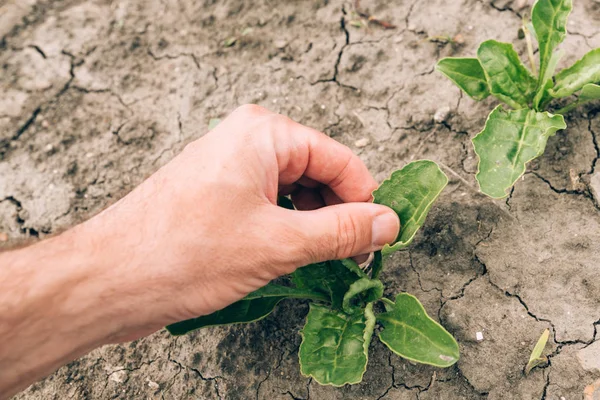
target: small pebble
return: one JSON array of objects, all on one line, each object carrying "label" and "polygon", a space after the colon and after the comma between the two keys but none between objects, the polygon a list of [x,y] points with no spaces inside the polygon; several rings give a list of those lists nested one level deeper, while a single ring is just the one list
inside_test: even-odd
[{"label": "small pebble", "polygon": [[478,341],[482,341],[484,339],[483,334],[482,332],[476,332],[476,340]]},{"label": "small pebble", "polygon": [[8,239],[8,234],[3,232],[0,232],[0,242],[6,242]]},{"label": "small pebble", "polygon": [[441,123],[447,120],[448,117],[450,112],[450,107],[446,106],[440,108],[435,112],[434,117],[434,121],[437,123]]},{"label": "small pebble", "polygon": [[43,128],[48,128],[49,126],[49,122],[47,120],[43,120],[41,124]]},{"label": "small pebble", "polygon": [[153,381],[149,380],[148,381],[148,385],[151,389],[156,390],[159,388],[159,384]]},{"label": "small pebble", "polygon": [[367,138],[363,138],[358,140],[354,143],[355,145],[355,147],[360,148],[366,147],[369,143],[369,139]]},{"label": "small pebble", "polygon": [[326,107],[325,106],[325,105],[322,105],[320,106],[323,111]]}]

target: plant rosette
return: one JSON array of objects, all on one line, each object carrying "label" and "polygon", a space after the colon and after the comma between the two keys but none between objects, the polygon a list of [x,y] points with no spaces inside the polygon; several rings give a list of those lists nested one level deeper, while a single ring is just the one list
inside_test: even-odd
[{"label": "plant rosette", "polygon": [[[590,51],[571,66],[554,75],[556,67],[563,54],[562,50],[554,50],[566,37],[567,18],[572,9],[572,0],[537,0],[533,6],[530,24],[524,24],[522,30],[526,39],[531,70],[522,63],[512,44],[489,40],[480,44],[476,58],[444,58],[437,63],[436,69],[445,75],[474,100],[480,101],[492,95],[511,109],[499,105],[489,114],[483,130],[471,140],[479,160],[476,178],[483,193],[493,198],[502,198],[507,196],[511,188],[524,173],[527,163],[543,154],[548,138],[567,126],[562,115],[583,103],[600,99],[600,48]],[[555,111],[549,112],[549,107],[554,99],[571,97],[579,94],[571,103]],[[539,44],[539,73],[536,67],[533,51],[532,32]]]},{"label": "plant rosette", "polygon": [[[302,341],[299,351],[300,372],[323,385],[341,386],[361,382],[367,367],[369,345],[377,323],[381,326],[378,334],[381,341],[394,353],[410,361],[441,367],[451,366],[459,360],[459,347],[454,338],[438,323],[428,316],[421,303],[409,293],[399,293],[394,300],[383,297],[384,285],[378,278],[383,268],[383,257],[408,246],[423,223],[431,207],[449,180],[434,162],[420,159],[395,172],[373,192],[374,202],[392,208],[400,217],[401,229],[396,241],[375,254],[369,267],[363,270],[352,259],[334,260],[298,268],[290,277],[291,285],[285,286],[271,283],[229,306],[212,314],[172,324],[166,328],[172,335],[181,335],[200,328],[258,321],[270,314],[281,300],[293,298],[311,301],[305,324],[300,333]],[[279,200],[280,207],[294,208],[291,200],[282,196]],[[384,307],[374,307],[375,303],[381,303]]]}]

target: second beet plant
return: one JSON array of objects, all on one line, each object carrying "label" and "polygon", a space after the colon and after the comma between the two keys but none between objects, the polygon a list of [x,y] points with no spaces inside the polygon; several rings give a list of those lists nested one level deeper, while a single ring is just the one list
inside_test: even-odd
[{"label": "second beet plant", "polygon": [[[531,24],[524,24],[522,29],[528,45],[528,52],[531,69],[523,65],[512,44],[489,40],[480,44],[476,58],[443,58],[436,67],[474,100],[483,100],[491,94],[511,109],[506,109],[500,104],[489,115],[484,128],[472,141],[479,160],[479,165],[476,177],[482,192],[493,198],[501,198],[507,196],[510,189],[525,171],[528,162],[543,154],[548,138],[561,129],[566,129],[566,124],[562,115],[580,104],[600,98],[600,48],[590,51],[574,64],[554,75],[556,67],[564,52],[555,48],[566,38],[567,19],[572,9],[572,0],[537,0],[532,9]],[[555,111],[548,112],[554,99],[570,98],[575,94],[579,94],[571,103]],[[537,39],[539,50],[539,71],[533,53],[532,35]]]},{"label": "second beet plant", "polygon": [[[400,217],[401,229],[396,242],[375,253],[373,263],[364,271],[351,259],[333,260],[301,267],[291,274],[288,285],[269,284],[226,308],[209,315],[177,323],[166,327],[173,335],[180,335],[196,329],[213,326],[254,322],[269,315],[281,300],[290,298],[307,299],[312,302],[301,333],[302,341],[299,351],[299,360],[302,374],[311,377],[320,384],[337,386],[360,383],[367,367],[369,346],[376,324],[380,324],[379,338],[392,352],[411,361],[446,368],[459,359],[458,343],[442,326],[428,316],[420,302],[409,293],[399,293],[394,300],[383,297],[384,285],[378,278],[383,268],[383,257],[408,246],[423,223],[428,212],[449,180],[433,161],[421,160],[410,163],[390,176],[373,194],[375,202],[392,208]],[[288,198],[280,198],[280,205],[290,208],[294,207]]]}]

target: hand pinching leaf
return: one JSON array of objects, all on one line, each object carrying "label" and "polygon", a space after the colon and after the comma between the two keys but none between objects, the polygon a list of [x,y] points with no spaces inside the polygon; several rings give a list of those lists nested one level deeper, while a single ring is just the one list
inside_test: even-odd
[{"label": "hand pinching leaf", "polygon": [[487,98],[490,94],[488,85],[485,74],[478,59],[474,58],[455,58],[449,57],[441,60],[437,63],[436,68],[450,79],[461,89],[472,98],[478,101]]},{"label": "hand pinching leaf", "polygon": [[400,170],[396,171],[373,192],[374,202],[385,205],[393,209],[399,215],[401,226],[399,236],[394,244],[386,245],[382,251],[384,255],[392,253],[408,246],[423,223],[432,205],[447,184],[448,180],[446,176],[433,161],[425,160],[420,160],[408,164]]},{"label": "hand pinching leaf", "polygon": [[560,129],[565,129],[566,125],[562,116],[526,109],[507,111],[503,110],[502,106],[497,106],[489,115],[484,128],[477,136],[472,139],[475,151],[479,158],[479,168],[476,178],[479,183],[481,191],[491,197],[500,198],[507,196],[509,189],[525,171],[526,164],[543,153],[548,138]]},{"label": "hand pinching leaf", "polygon": [[478,58],[485,73],[490,89],[491,94],[515,109],[526,108],[532,100],[537,86],[536,80],[521,62],[518,55],[511,44],[498,42],[494,40],[489,40],[482,43],[478,50]]},{"label": "hand pinching leaf", "polygon": [[572,0],[538,0],[535,4],[532,11],[532,22],[539,44],[540,66],[539,76],[541,85],[545,84],[546,80],[544,78],[554,50],[566,37],[566,25],[568,16],[572,9]]},{"label": "hand pinching leaf", "polygon": [[301,332],[302,340],[299,352],[299,358],[302,375],[311,377],[323,385],[341,386],[360,382],[366,369],[368,360],[368,350],[375,324],[375,320],[371,303],[363,310],[359,310],[349,315],[343,312],[330,309],[319,305],[311,304],[305,326]]},{"label": "hand pinching leaf", "polygon": [[537,366],[547,362],[547,357],[541,355],[547,343],[550,332],[547,328],[542,334],[538,340],[532,352],[528,363],[525,369],[525,373],[529,374],[531,370]]},{"label": "hand pinching leaf", "polygon": [[439,324],[428,316],[421,303],[412,295],[405,293],[397,294],[394,306],[389,306],[389,311],[378,315],[377,320],[383,325],[384,329],[379,335],[381,341],[389,347],[392,351],[400,356],[409,360],[439,367],[448,367],[459,360],[459,346],[452,336]]}]

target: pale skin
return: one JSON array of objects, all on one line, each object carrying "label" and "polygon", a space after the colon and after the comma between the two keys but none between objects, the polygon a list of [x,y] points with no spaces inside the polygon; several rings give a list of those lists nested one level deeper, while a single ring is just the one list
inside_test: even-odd
[{"label": "pale skin", "polygon": [[[325,135],[258,106],[241,106],[204,137],[190,144],[176,157],[121,200],[86,222],[63,233],[30,246],[0,254],[0,400],[9,397],[70,361],[101,345],[133,340],[150,334],[171,323],[207,314],[225,307],[278,277],[310,263],[371,253],[396,240],[400,222],[392,209],[371,203],[371,193],[378,185],[365,166],[351,150]],[[277,194],[291,194],[298,211],[286,210],[276,205]]]}]

